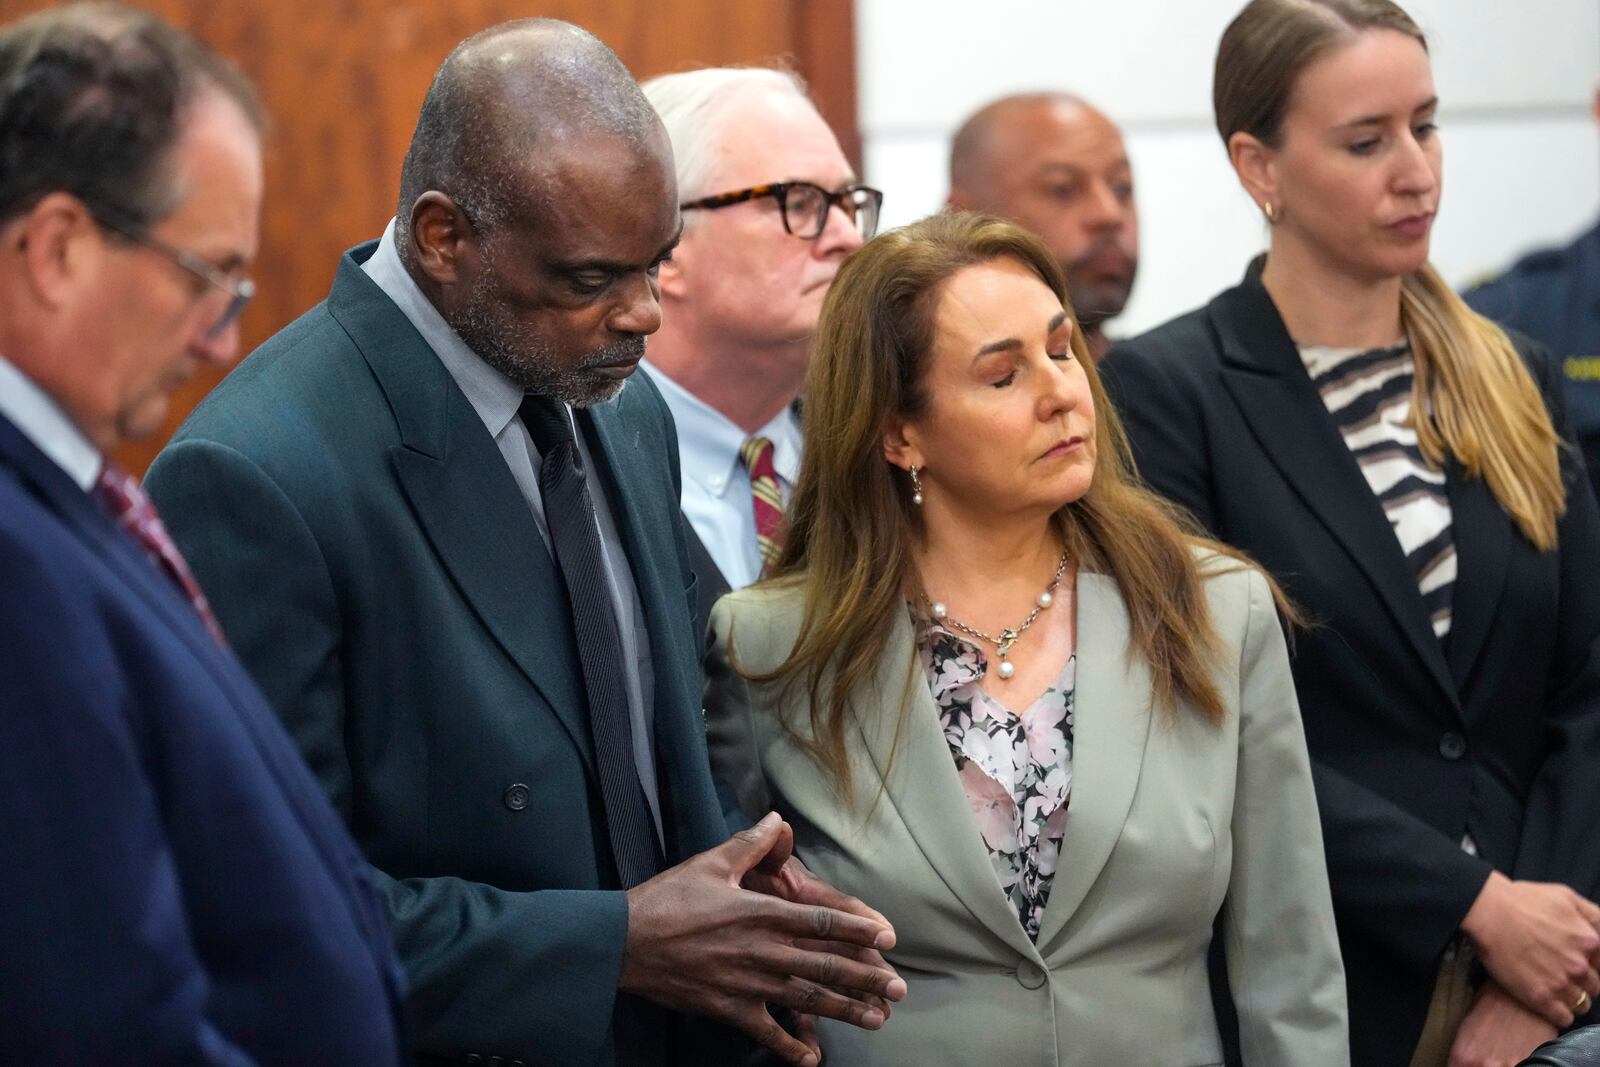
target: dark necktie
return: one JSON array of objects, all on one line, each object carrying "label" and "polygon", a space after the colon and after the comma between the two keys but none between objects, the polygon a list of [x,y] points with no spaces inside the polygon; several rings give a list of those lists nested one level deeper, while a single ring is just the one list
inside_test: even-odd
[{"label": "dark necktie", "polygon": [[623,887],[630,889],[661,870],[652,821],[637,770],[619,634],[602,557],[594,507],[573,434],[572,423],[564,406],[550,398],[527,396],[518,411],[540,454],[539,486],[552,547],[570,603],[594,743],[608,834]]},{"label": "dark necktie", "polygon": [[102,468],[92,493],[121,529],[131,537],[154,566],[171,579],[192,606],[211,635],[225,648],[227,643],[222,629],[202,591],[160,519],[153,504],[145,494],[135,478],[107,462]]}]

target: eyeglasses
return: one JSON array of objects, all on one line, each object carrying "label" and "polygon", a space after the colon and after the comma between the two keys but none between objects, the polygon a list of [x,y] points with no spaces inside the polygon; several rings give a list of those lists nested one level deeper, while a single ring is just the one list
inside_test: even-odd
[{"label": "eyeglasses", "polygon": [[229,296],[229,303],[220,317],[207,331],[207,336],[213,338],[221,334],[240,317],[254,296],[257,287],[249,278],[235,279],[198,255],[175,247],[146,233],[135,232],[135,227],[119,223],[97,213],[94,218],[98,224],[131,242],[147,248],[163,256],[179,267]]},{"label": "eyeglasses", "polygon": [[682,210],[698,209],[715,210],[760,198],[777,198],[783,225],[787,233],[806,240],[814,240],[823,234],[830,209],[837,204],[851,221],[863,239],[870,240],[876,232],[883,196],[882,191],[863,185],[852,185],[833,193],[810,181],[772,183],[694,200],[680,205]]}]

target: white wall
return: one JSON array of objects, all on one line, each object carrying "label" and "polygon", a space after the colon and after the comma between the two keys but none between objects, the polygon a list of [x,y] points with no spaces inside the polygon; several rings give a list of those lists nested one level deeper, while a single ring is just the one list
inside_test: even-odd
[{"label": "white wall", "polygon": [[[1238,279],[1249,257],[1264,246],[1264,223],[1235,180],[1212,122],[1209,93],[1216,42],[1242,0],[857,0],[859,82],[866,179],[886,191],[884,226],[901,225],[938,209],[945,195],[949,137],[965,116],[995,96],[1024,89],[1059,88],[1085,96],[1123,126],[1133,162],[1142,227],[1141,268],[1131,303],[1112,328],[1114,335],[1134,334],[1199,304]],[[1600,210],[1600,137],[1590,109],[1600,77],[1600,0],[1402,0],[1430,37],[1445,149],[1445,195],[1432,246],[1434,263],[1457,285],[1504,265],[1526,249],[1569,239],[1594,221]]]}]

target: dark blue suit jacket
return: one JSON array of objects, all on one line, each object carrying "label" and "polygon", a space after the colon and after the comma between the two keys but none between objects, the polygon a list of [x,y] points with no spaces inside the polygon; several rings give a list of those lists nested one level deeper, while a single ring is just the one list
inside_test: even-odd
[{"label": "dark blue suit jacket", "polygon": [[[361,267],[375,244],[344,256],[329,297],[254,352],[203,402],[151,468],[148,488],[235,645],[364,849],[387,904],[410,985],[419,1051],[450,1062],[609,1065],[628,915],[606,833],[571,612],[562,580],[494,439],[433,350]],[[645,375],[636,374],[617,400],[579,411],[643,606],[653,661],[655,738],[667,861],[673,864],[724,841],[727,830],[711,778],[704,736],[698,641],[691,618],[696,586],[680,524],[676,435],[665,405]],[[726,1062],[706,1044],[723,1038],[676,1020],[672,1061],[690,1067]]]},{"label": "dark blue suit jacket", "polygon": [[274,716],[237,662],[210,637],[185,599],[89,497],[9,421],[0,419],[0,1061],[23,1064],[395,1064],[402,1057],[398,969],[359,854]]}]

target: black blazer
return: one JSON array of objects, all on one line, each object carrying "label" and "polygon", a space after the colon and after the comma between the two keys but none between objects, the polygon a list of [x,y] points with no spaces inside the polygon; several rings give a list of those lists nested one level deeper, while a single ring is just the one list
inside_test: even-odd
[{"label": "black blazer", "polygon": [[688,519],[680,514],[689,562],[696,580],[696,593],[693,605],[695,633],[703,652],[708,649],[710,641],[710,617],[712,608],[718,599],[732,591],[731,586]]},{"label": "black blazer", "polygon": [[[1444,643],[1434,636],[1398,539],[1302,367],[1297,350],[1259,277],[1259,259],[1242,282],[1204,307],[1111,350],[1102,366],[1108,389],[1125,421],[1140,471],[1154,488],[1189,509],[1204,527],[1265,565],[1316,624],[1296,636],[1293,664],[1315,775],[1348,982],[1352,1046],[1356,1064],[1406,1063],[1420,1033],[1439,958],[1493,867],[1517,878],[1563,882],[1592,898],[1600,884],[1600,806],[1593,795],[1600,762],[1600,516],[1575,451],[1561,455],[1568,500],[1555,551],[1539,552],[1523,537],[1481,480],[1468,480],[1453,461],[1446,474],[1459,567],[1451,632]],[[1518,344],[1564,438],[1566,427],[1557,369],[1540,349]],[[1470,832],[1483,858],[1468,856],[1458,845]]]}]

